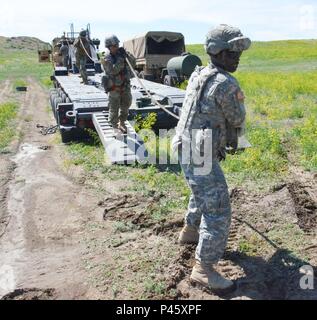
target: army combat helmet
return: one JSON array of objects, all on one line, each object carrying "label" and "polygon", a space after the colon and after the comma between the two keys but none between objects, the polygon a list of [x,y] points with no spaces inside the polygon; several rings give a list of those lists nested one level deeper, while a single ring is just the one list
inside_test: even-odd
[{"label": "army combat helmet", "polygon": [[206,53],[212,55],[216,55],[224,50],[228,50],[232,51],[241,52],[248,49],[251,45],[251,40],[247,37],[243,36],[242,32],[237,28],[224,24],[222,24],[217,27],[209,31],[206,37],[205,47]]},{"label": "army combat helmet", "polygon": [[105,46],[106,48],[110,48],[112,46],[119,45],[120,41],[117,37],[116,35],[109,35],[111,36],[106,36],[105,41]]},{"label": "army combat helmet", "polygon": [[87,32],[85,30],[81,30],[83,31],[80,31],[79,36],[82,37],[86,37],[87,36]]}]

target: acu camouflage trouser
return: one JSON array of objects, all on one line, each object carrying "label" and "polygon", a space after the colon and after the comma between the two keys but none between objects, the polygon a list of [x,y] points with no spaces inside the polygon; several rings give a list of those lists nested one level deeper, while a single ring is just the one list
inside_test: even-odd
[{"label": "acu camouflage trouser", "polygon": [[131,105],[132,101],[132,97],[130,88],[127,88],[123,90],[114,90],[109,92],[109,119],[110,123],[114,126],[117,126],[119,119],[122,123],[126,121],[128,117],[128,112],[129,108]]},{"label": "acu camouflage trouser", "polygon": [[188,184],[191,190],[191,194],[188,207],[188,211],[185,218],[185,223],[190,226],[196,227],[199,231],[200,235],[195,257],[197,260],[207,264],[216,264],[222,257],[226,248],[231,220],[231,209],[228,189],[224,175],[218,161],[214,159],[211,172],[207,175],[194,175],[194,164],[181,164],[184,173]]},{"label": "acu camouflage trouser", "polygon": [[81,76],[84,83],[87,83],[88,80],[86,68],[87,58],[86,56],[78,56],[77,54],[76,59],[76,65],[79,70]]}]

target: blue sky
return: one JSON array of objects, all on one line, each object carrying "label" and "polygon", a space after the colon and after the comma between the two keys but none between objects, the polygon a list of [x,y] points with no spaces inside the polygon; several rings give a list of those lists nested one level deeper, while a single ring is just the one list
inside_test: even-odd
[{"label": "blue sky", "polygon": [[187,43],[203,43],[208,29],[221,23],[225,23],[240,27],[243,33],[247,35],[253,40],[264,41],[286,39],[304,39],[317,38],[317,0],[269,0],[265,1],[251,0],[230,1],[226,0],[154,0],[123,0],[119,1],[97,0],[86,2],[75,0],[56,0],[52,2],[33,0],[24,1],[16,0],[2,0],[0,15],[0,36],[15,36],[24,35],[35,36],[47,41],[69,29],[69,25],[72,21],[79,30],[90,21],[92,29],[93,36],[98,37],[103,41],[106,34],[115,33],[123,41],[150,30],[165,30],[183,32]]}]

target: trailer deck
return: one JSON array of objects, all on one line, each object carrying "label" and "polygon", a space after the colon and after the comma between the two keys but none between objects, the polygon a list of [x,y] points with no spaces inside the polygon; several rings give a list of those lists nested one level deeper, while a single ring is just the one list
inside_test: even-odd
[{"label": "trailer deck", "polygon": [[[109,121],[109,114],[108,105],[109,101],[108,94],[105,93],[101,85],[102,74],[96,74],[92,76],[88,76],[89,81],[89,85],[85,85],[81,83],[81,79],[78,74],[68,73],[65,69],[67,75],[63,74],[62,68],[59,68],[55,74],[54,81],[56,89],[51,94],[51,101],[53,110],[57,120],[62,137],[63,142],[71,141],[72,133],[88,127],[95,128],[99,136],[111,163],[122,164],[130,164],[136,162],[145,163],[148,158],[148,153],[142,140],[135,131],[132,125],[126,120],[126,125],[128,129],[127,134],[122,133],[118,134],[113,128]],[[129,110],[129,116],[128,120],[133,120],[138,113],[144,116],[150,113],[156,113],[157,117],[157,121],[156,125],[160,128],[169,128],[174,127],[178,121],[152,102],[135,79],[131,79],[131,89],[133,100],[132,104]],[[149,81],[143,80],[144,84],[155,100],[162,104],[170,111],[177,113],[176,108],[181,108],[185,93],[184,91],[179,89],[170,87]]]}]

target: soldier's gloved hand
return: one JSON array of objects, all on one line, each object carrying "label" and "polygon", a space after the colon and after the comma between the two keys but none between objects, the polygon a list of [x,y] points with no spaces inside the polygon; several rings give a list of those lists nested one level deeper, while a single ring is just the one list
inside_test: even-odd
[{"label": "soldier's gloved hand", "polygon": [[127,54],[126,50],[122,47],[121,46],[118,50],[118,53],[124,57],[124,59],[127,55]]}]

